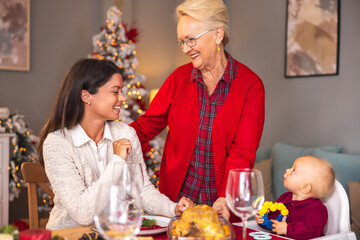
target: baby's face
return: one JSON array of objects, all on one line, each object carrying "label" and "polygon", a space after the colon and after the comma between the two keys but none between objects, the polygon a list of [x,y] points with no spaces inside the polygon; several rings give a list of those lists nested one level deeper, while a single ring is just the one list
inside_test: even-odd
[{"label": "baby's face", "polygon": [[292,168],[287,169],[285,174],[284,175],[284,187],[290,191],[291,192],[296,194],[299,191],[301,191],[301,187],[303,187],[306,183],[310,181],[310,179],[308,179],[309,173],[312,172],[311,166],[310,162],[303,158],[300,158],[296,159],[292,167]]}]

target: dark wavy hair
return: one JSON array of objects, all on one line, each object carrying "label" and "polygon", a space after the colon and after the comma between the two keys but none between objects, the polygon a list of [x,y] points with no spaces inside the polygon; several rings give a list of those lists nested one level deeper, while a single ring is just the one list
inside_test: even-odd
[{"label": "dark wavy hair", "polygon": [[106,84],[112,76],[113,74],[118,73],[122,75],[123,71],[112,62],[107,60],[87,59],[81,59],[73,64],[60,85],[57,96],[48,119],[41,131],[39,137],[39,141],[37,147],[40,162],[43,164],[43,144],[48,134],[59,129],[64,130],[64,128],[70,129],[80,122],[84,113],[84,103],[81,98],[81,91],[86,90],[91,94],[96,94],[99,88]]}]

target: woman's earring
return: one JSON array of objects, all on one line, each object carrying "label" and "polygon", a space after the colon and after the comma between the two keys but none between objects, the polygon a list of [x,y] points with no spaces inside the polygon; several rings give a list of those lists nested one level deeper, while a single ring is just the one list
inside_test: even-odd
[{"label": "woman's earring", "polygon": [[89,102],[86,103],[89,105],[91,105],[91,103]]},{"label": "woman's earring", "polygon": [[220,52],[220,48],[218,44],[217,50]]}]

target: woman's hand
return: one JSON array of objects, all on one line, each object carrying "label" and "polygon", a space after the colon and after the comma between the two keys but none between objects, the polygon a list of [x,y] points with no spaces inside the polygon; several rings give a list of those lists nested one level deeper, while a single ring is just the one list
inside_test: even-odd
[{"label": "woman's hand", "polygon": [[127,161],[127,157],[128,155],[131,151],[131,142],[127,139],[123,138],[113,142],[113,150],[114,154],[118,155],[120,157],[126,161]]},{"label": "woman's hand", "polygon": [[279,235],[286,235],[287,233],[287,224],[286,220],[287,216],[284,216],[281,222],[280,222],[276,220],[271,220],[273,223],[272,228],[273,226],[272,231]]},{"label": "woman's hand", "polygon": [[219,197],[214,203],[212,207],[218,214],[219,215],[223,217],[227,220],[229,220],[230,216],[230,212],[226,201],[226,198],[222,197]]},{"label": "woman's hand", "polygon": [[176,216],[180,216],[183,211],[187,208],[194,205],[194,204],[189,198],[183,197],[182,197],[177,204],[174,211]]},{"label": "woman's hand", "polygon": [[258,224],[262,224],[264,221],[264,220],[258,211],[255,215],[255,220]]}]

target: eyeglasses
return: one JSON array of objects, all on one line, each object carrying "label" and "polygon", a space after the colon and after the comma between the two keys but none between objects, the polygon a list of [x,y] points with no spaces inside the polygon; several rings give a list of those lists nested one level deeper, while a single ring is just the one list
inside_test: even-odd
[{"label": "eyeglasses", "polygon": [[196,40],[205,34],[213,30],[207,30],[203,32],[196,36],[184,39],[184,40],[179,41],[175,42],[181,47],[179,48],[183,48],[185,43],[189,48],[190,46],[190,48],[195,46],[196,44]]}]

